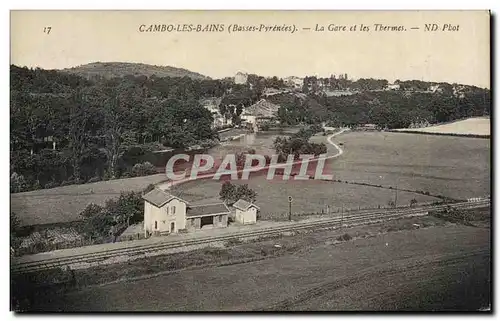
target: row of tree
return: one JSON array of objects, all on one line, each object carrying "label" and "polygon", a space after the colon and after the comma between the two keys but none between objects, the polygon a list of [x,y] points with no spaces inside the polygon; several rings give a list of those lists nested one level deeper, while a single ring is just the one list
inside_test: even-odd
[{"label": "row of tree", "polygon": [[294,94],[282,94],[269,97],[269,101],[281,105],[277,115],[281,123],[293,125],[301,123],[313,124],[324,122],[332,126],[341,126],[345,125],[354,126],[364,124],[374,124],[381,128],[405,128],[417,123],[440,123],[468,117],[490,115],[491,95],[489,90],[482,89],[475,87],[470,87],[458,96],[445,91],[440,93],[433,93],[390,91],[365,91],[351,95],[333,96],[310,94],[305,98],[301,98]]}]

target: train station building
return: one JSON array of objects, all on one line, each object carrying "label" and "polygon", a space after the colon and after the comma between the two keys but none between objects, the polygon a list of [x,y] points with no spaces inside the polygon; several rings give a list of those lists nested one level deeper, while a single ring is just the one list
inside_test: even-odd
[{"label": "train station building", "polygon": [[191,231],[203,228],[205,226],[210,225],[217,228],[227,227],[229,214],[231,213],[230,209],[222,202],[208,204],[192,205],[187,201],[168,192],[157,188],[142,196],[145,201],[144,214],[144,231],[146,236],[153,235],[162,235],[176,233],[182,230]]}]

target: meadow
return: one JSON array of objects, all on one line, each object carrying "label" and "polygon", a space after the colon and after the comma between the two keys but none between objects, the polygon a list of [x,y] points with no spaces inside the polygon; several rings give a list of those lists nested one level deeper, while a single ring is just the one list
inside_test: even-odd
[{"label": "meadow", "polygon": [[[241,184],[246,183],[257,192],[257,200],[256,204],[261,208],[261,219],[279,219],[286,218],[289,209],[288,196],[293,197],[292,208],[292,213],[296,215],[326,212],[328,207],[330,213],[349,210],[356,210],[360,208],[370,208],[387,207],[389,202],[394,201],[396,197],[396,190],[317,180],[293,181],[295,180],[286,181],[279,178],[268,181],[264,175],[253,176],[249,181],[236,181],[235,184]],[[201,202],[206,203],[218,201],[220,188],[223,182],[210,179],[189,182],[174,187],[173,192],[190,202],[195,203]],[[434,197],[409,192],[397,191],[397,205],[409,205],[412,199],[416,199],[418,203],[426,203],[440,200]]]},{"label": "meadow", "polygon": [[81,218],[79,214],[85,207],[91,203],[102,205],[109,199],[118,197],[122,191],[142,191],[150,184],[156,184],[166,180],[165,174],[157,174],[148,176],[132,178],[112,180],[86,184],[63,186],[50,189],[45,189],[13,194],[10,195],[11,203],[11,210],[19,217],[22,226],[27,225],[51,224],[68,222],[80,220]]},{"label": "meadow", "polygon": [[490,121],[489,117],[477,117],[473,118],[470,118],[463,120],[421,128],[416,128],[398,129],[397,131],[405,132],[406,131],[427,133],[440,134],[465,135],[471,135],[490,136]]},{"label": "meadow", "polygon": [[[336,137],[333,141],[343,144],[342,148],[344,152],[342,156],[328,162],[335,179],[368,183],[378,185],[398,187],[402,189],[427,191],[432,195],[442,195],[456,199],[464,199],[484,196],[490,194],[490,139],[460,137],[408,134],[388,132],[347,132]],[[327,146],[330,151],[335,152],[334,146]],[[313,139],[322,139],[316,135]]]}]

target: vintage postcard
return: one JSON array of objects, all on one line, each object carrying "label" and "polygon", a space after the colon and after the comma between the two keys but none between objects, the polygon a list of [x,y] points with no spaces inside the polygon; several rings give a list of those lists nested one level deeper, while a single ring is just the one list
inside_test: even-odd
[{"label": "vintage postcard", "polygon": [[16,312],[221,311],[491,311],[491,166],[490,11],[11,11],[10,74],[10,264],[11,310]]}]

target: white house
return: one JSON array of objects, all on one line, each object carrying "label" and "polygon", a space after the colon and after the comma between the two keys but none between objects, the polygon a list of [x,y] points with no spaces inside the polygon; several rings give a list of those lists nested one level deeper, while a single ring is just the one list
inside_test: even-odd
[{"label": "white house", "polygon": [[155,233],[176,233],[178,230],[185,229],[186,225],[186,213],[188,202],[165,191],[156,188],[143,196],[144,201],[145,199],[144,218],[144,230],[147,235]]},{"label": "white house", "polygon": [[240,72],[239,72],[235,75],[234,80],[235,84],[246,84],[248,79],[248,74]]},{"label": "white house", "polygon": [[224,203],[216,203],[195,205],[191,205],[186,201],[163,190],[155,189],[144,195],[145,204],[144,215],[144,231],[147,236],[153,234],[167,234],[176,233],[180,230],[195,230],[200,229],[207,225],[214,227],[227,227],[228,218],[230,211]]},{"label": "white house", "polygon": [[398,84],[388,84],[386,88],[386,90],[400,90],[400,85]]},{"label": "white house", "polygon": [[242,199],[241,199],[234,203],[233,206],[236,210],[235,217],[235,221],[242,224],[255,224],[257,220],[257,211],[261,209],[256,205],[252,203],[250,203]]},{"label": "white house", "polygon": [[284,79],[285,83],[288,87],[298,89],[302,89],[304,79],[299,77],[293,76],[291,76]]}]

